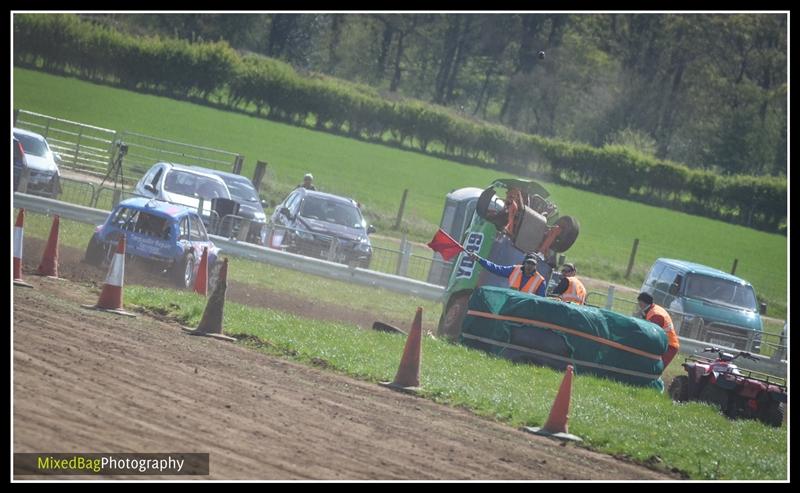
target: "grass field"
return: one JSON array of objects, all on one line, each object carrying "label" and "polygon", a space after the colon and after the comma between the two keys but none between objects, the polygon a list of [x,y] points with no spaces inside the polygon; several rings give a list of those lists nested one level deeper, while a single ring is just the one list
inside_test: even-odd
[{"label": "grass field", "polygon": [[[573,384],[569,426],[570,432],[581,436],[589,447],[609,453],[622,454],[642,462],[659,462],[667,468],[677,468],[698,479],[785,479],[787,467],[787,428],[773,429],[754,421],[730,421],[710,406],[694,403],[674,405],[666,395],[650,389],[632,387],[585,375],[577,375]],[[519,365],[459,346],[425,337],[423,341],[421,379],[422,395],[447,404],[466,407],[481,415],[516,426],[542,424],[545,420],[563,375],[547,368]],[[227,334],[252,336],[241,343],[258,350],[290,357],[306,363],[319,365],[368,381],[392,380],[406,339],[400,335],[363,331],[342,325],[312,321],[279,312],[226,303],[224,328]],[[184,323],[194,327],[199,321],[206,300],[191,293],[136,287],[125,287],[125,299],[129,303],[169,312]]]},{"label": "grass field", "polygon": [[[267,160],[273,181],[268,186],[277,201],[310,170],[322,190],[351,196],[363,203],[369,219],[378,225],[379,233],[395,234],[387,229],[393,223],[403,190],[410,189],[404,222],[412,239],[425,242],[430,239],[440,219],[445,193],[466,186],[486,186],[494,179],[506,174],[387,147],[160,97],[141,94],[23,69],[14,69],[14,107],[110,128],[130,130],[180,141],[238,152],[246,156],[244,174],[251,175],[255,160]],[[689,260],[730,271],[734,259],[738,259],[737,274],[753,283],[760,296],[769,303],[768,316],[786,318],[787,290],[787,238],[703,218],[546,183],[562,214],[577,217],[581,224],[581,236],[567,255],[578,267],[580,274],[638,288],[655,258],[668,257]],[[631,279],[623,279],[634,237],[641,241]]]}]

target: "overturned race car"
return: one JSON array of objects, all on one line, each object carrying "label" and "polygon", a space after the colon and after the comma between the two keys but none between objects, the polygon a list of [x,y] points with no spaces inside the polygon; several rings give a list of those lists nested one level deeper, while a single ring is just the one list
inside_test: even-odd
[{"label": "overturned race car", "polygon": [[126,256],[135,262],[139,262],[155,272],[169,276],[173,283],[182,288],[192,288],[199,266],[204,247],[208,247],[208,270],[212,272],[220,251],[210,239],[199,215],[194,211],[185,207],[153,199],[141,198],[132,198],[120,202],[111,212],[104,223],[97,227],[86,249],[85,261],[90,264],[99,266],[107,263],[113,253],[120,235],[126,234]]}]

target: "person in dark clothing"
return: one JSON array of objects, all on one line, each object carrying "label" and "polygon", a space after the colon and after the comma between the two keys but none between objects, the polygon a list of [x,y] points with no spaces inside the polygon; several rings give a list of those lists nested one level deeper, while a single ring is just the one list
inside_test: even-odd
[{"label": "person in dark clothing", "polygon": [[314,185],[313,184],[313,178],[312,174],[308,173],[304,175],[303,183],[297,186],[296,188],[304,188],[308,190],[316,191],[316,189]]},{"label": "person in dark clothing", "polygon": [[490,272],[501,277],[507,277],[509,282],[509,288],[544,297],[545,296],[546,284],[542,275],[535,271],[539,258],[537,254],[533,253],[528,253],[525,257],[522,264],[502,266],[489,261],[479,256],[473,252],[469,252],[469,256]]}]

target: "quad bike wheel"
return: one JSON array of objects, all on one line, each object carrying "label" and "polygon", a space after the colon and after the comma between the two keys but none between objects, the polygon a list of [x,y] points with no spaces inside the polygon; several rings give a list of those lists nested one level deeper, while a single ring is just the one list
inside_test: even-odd
[{"label": "quad bike wheel", "polygon": [[669,387],[668,392],[672,400],[678,402],[684,402],[688,401],[689,395],[689,380],[687,376],[682,375],[674,378]]},{"label": "quad bike wheel", "polygon": [[780,402],[772,401],[767,405],[759,415],[759,419],[767,425],[775,427],[781,427],[784,420],[784,410]]}]

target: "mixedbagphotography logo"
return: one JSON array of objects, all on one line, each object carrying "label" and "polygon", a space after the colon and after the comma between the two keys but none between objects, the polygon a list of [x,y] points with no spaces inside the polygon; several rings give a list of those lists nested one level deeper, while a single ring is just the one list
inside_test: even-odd
[{"label": "mixedbagphotography logo", "polygon": [[14,453],[14,475],[184,475],[209,475],[209,453],[203,453],[29,453]]}]

